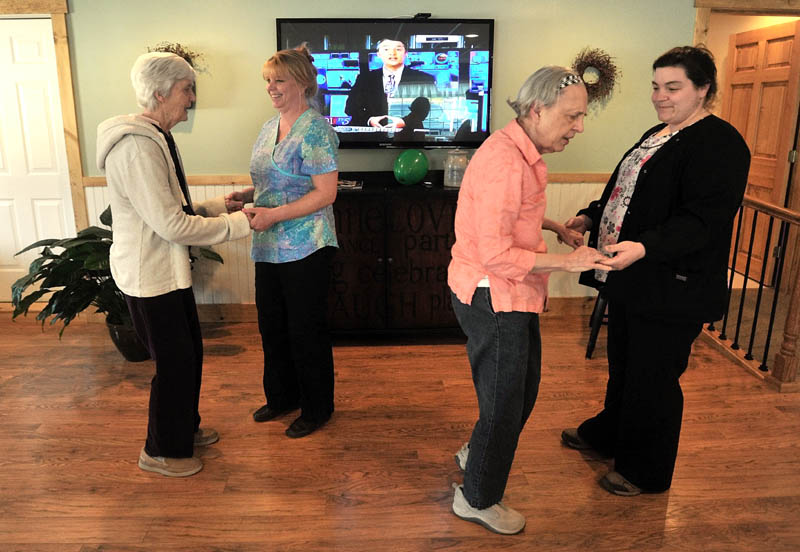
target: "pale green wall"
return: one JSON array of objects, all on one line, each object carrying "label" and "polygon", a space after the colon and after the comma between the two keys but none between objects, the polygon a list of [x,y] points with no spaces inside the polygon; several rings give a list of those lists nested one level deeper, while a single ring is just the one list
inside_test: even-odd
[{"label": "pale green wall", "polygon": [[[583,46],[602,48],[615,57],[622,76],[618,90],[607,107],[587,120],[585,133],[572,141],[564,153],[546,157],[551,172],[610,172],[621,154],[642,131],[657,122],[649,99],[652,60],[671,46],[691,43],[695,13],[692,0],[454,0],[387,2],[372,0],[261,0],[70,0],[68,20],[74,82],[85,175],[99,175],[95,165],[95,128],[100,121],[113,115],[138,111],[128,77],[134,58],[160,41],[179,42],[203,53],[210,73],[198,76],[198,106],[189,121],[174,128],[188,174],[247,174],[251,145],[264,121],[275,114],[268,102],[260,72],[263,61],[276,50],[275,17],[397,17],[432,11],[434,17],[494,18],[495,22],[493,129],[502,128],[514,114],[504,101],[515,94],[526,77],[543,64],[569,65]],[[397,151],[341,151],[340,170],[391,170]],[[432,168],[441,168],[442,151],[431,151]]]}]

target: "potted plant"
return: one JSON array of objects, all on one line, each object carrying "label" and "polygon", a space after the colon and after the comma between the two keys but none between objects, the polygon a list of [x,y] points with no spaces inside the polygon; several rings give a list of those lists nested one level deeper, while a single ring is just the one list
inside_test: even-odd
[{"label": "potted plant", "polygon": [[[16,255],[41,247],[40,255],[31,262],[28,274],[17,280],[12,286],[13,319],[22,314],[26,315],[34,302],[49,294],[48,303],[35,317],[44,324],[49,317],[51,326],[60,320],[63,324],[58,337],[79,313],[91,306],[95,307],[97,313],[104,313],[112,340],[126,359],[134,362],[148,360],[149,354],[136,336],[124,297],[114,281],[110,272],[109,254],[113,236],[112,231],[101,227],[92,226],[80,231],[74,238],[40,240],[22,249]],[[223,263],[222,258],[210,248],[197,248],[201,256]],[[112,218],[109,206],[100,217],[102,223],[111,227]],[[24,295],[27,289],[39,287]]]}]

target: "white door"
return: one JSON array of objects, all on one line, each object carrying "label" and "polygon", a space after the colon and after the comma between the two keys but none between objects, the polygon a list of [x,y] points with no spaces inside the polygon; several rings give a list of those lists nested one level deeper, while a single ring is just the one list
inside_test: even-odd
[{"label": "white door", "polygon": [[49,19],[0,19],[0,301],[11,301],[11,283],[27,273],[29,262],[37,255],[34,251],[15,257],[14,253],[39,239],[75,236],[75,224],[69,184],[67,160],[62,121],[52,25]]}]

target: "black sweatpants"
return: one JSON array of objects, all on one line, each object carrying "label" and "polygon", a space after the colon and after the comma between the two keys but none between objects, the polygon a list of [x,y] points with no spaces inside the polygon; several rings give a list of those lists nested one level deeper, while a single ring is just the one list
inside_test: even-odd
[{"label": "black sweatpants", "polygon": [[161,456],[175,458],[187,458],[193,456],[193,437],[200,424],[198,408],[202,374],[203,348],[198,314],[192,288],[188,288],[153,297],[144,298],[125,296],[137,334],[148,349],[155,364],[156,372],[151,382],[148,429],[145,450],[151,456]]},{"label": "black sweatpants", "polygon": [[579,435],[597,450],[615,459],[615,470],[628,480],[647,492],[662,492],[670,487],[677,455],[683,408],[683,396],[679,380],[687,366],[692,344],[702,329],[702,323],[694,320],[671,320],[631,312],[625,305],[609,301],[608,330],[609,376],[603,410],[596,416],[585,421],[578,429]]}]

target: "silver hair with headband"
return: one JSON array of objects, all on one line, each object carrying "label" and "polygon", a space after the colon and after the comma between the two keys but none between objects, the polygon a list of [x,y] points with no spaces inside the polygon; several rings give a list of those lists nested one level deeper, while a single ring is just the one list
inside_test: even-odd
[{"label": "silver hair with headband", "polygon": [[547,107],[554,104],[565,88],[572,85],[583,84],[581,77],[572,70],[562,66],[544,66],[528,77],[521,87],[515,99],[507,101],[519,118],[527,116],[532,106],[536,105]]}]

